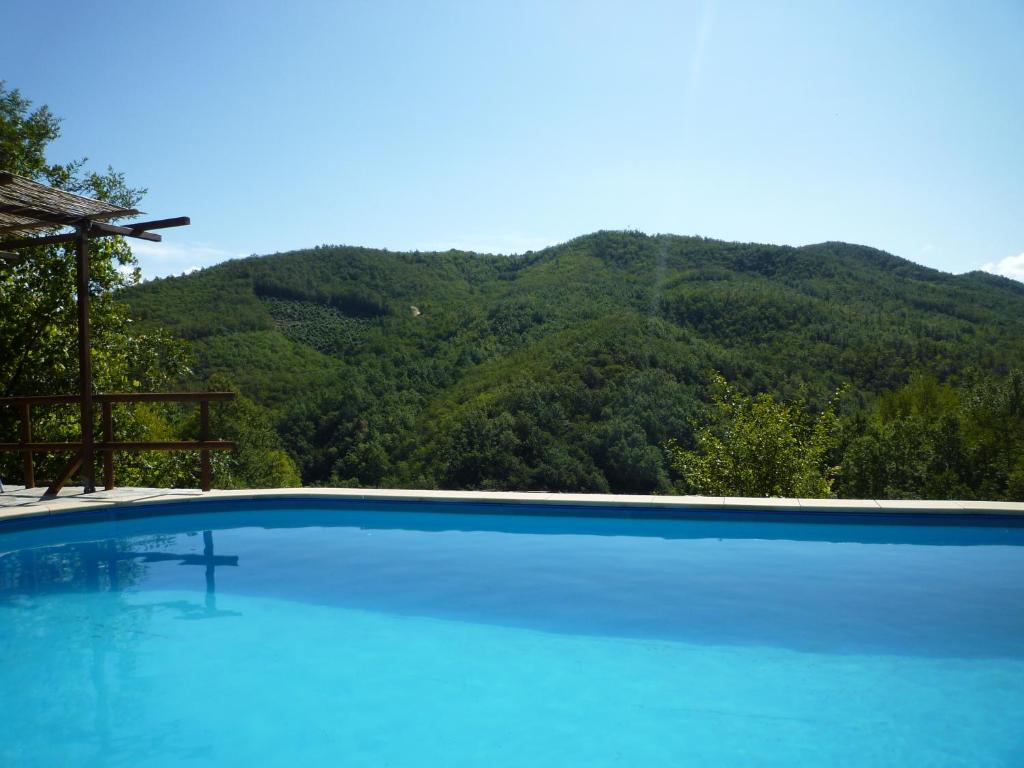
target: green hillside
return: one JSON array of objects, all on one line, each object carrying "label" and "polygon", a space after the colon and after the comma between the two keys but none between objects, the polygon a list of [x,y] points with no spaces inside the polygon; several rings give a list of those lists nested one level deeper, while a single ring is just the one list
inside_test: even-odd
[{"label": "green hillside", "polygon": [[782,400],[804,397],[809,408],[821,408],[836,389],[849,386],[838,406],[847,423],[867,424],[883,397],[923,372],[959,388],[978,387],[984,375],[998,380],[1024,364],[1024,284],[982,273],[951,276],[866,247],[835,243],[793,248],[624,232],[599,232],[538,252],[510,257],[459,252],[409,253],[331,246],[230,262],[183,277],[154,280],[123,293],[138,323],[165,327],[191,341],[199,379],[221,372],[270,413],[307,483],[464,488],[503,488],[634,492],[686,490],[685,479],[673,474],[663,446],[669,438],[691,447],[697,429],[707,421],[711,373],[716,370],[744,392],[769,392]]}]

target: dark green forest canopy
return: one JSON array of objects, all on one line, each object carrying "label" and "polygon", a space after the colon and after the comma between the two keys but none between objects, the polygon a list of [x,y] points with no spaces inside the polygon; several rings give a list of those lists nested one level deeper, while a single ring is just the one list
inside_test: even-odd
[{"label": "dark green forest canopy", "polygon": [[981,376],[1004,377],[1024,364],[1024,284],[980,272],[953,276],[869,248],[835,242],[796,248],[627,232],[597,232],[545,250],[511,257],[460,252],[414,253],[332,246],[228,262],[187,276],[155,280],[122,292],[142,328],[163,326],[193,341],[198,376],[225,374],[271,414],[306,483],[439,487],[661,492],[687,487],[672,474],[663,444],[672,438],[689,447],[708,412],[710,373],[715,370],[746,392],[766,392],[786,401],[801,395],[811,408],[821,408],[838,388],[848,384],[839,415],[867,414],[880,394],[900,388],[919,372],[956,386],[972,386]]}]

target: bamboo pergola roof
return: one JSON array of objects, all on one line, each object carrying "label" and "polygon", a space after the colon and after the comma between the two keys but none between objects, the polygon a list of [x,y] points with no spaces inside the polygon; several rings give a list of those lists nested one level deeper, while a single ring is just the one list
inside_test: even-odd
[{"label": "bamboo pergola roof", "polygon": [[108,202],[92,199],[58,189],[6,172],[0,172],[0,234],[33,232],[74,225],[84,220],[103,221],[137,215],[139,211],[118,206]]}]

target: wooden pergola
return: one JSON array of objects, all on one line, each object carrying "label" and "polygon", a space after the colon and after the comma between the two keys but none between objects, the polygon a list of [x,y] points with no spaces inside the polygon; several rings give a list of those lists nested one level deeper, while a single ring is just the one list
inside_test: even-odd
[{"label": "wooden pergola", "polygon": [[[210,490],[210,450],[232,450],[233,442],[209,439],[209,401],[233,399],[231,392],[195,392],[94,394],[91,361],[89,306],[90,298],[89,284],[90,276],[89,242],[96,238],[119,236],[158,242],[163,238],[152,230],[189,225],[188,216],[115,225],[110,221],[138,216],[141,212],[54,188],[7,172],[0,172],[0,264],[15,265],[30,257],[18,252],[40,246],[73,243],[75,252],[79,369],[79,392],[71,395],[42,394],[0,398],[0,405],[19,406],[21,419],[21,440],[15,443],[0,443],[0,450],[15,450],[23,453],[26,487],[35,487],[32,451],[71,451],[75,454],[64,470],[47,488],[47,494],[56,494],[80,469],[85,493],[95,492],[94,459],[98,451],[104,457],[104,485],[107,490],[114,488],[113,457],[114,451],[181,450],[199,450],[201,457],[202,490]],[[113,402],[154,402],[158,401],[198,401],[200,405],[200,439],[196,441],[118,442],[113,438],[112,406]],[[31,407],[36,404],[79,403],[82,440],[73,442],[32,442]],[[94,436],[94,402],[99,402],[103,410],[103,441],[97,442]]]}]

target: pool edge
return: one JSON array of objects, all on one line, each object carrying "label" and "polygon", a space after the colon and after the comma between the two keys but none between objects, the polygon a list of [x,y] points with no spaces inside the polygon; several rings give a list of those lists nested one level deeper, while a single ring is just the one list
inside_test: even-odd
[{"label": "pool edge", "polygon": [[[68,495],[45,500],[33,490],[15,489],[2,495],[18,500],[0,508],[0,527],[40,527],[91,518],[143,516],[150,507],[154,515],[177,514],[200,510],[184,508],[192,506],[212,510],[219,506],[210,502],[233,502],[251,500],[271,500],[375,502],[416,502],[432,504],[458,502],[489,506],[523,505],[567,510],[574,516],[581,513],[580,507],[599,509],[614,507],[632,511],[627,517],[688,517],[700,512],[721,511],[727,517],[749,514],[764,515],[765,520],[794,516],[828,519],[847,516],[851,518],[930,523],[944,518],[983,525],[1003,520],[1018,522],[1024,520],[1024,503],[1010,502],[914,500],[871,500],[581,494],[534,492],[462,491],[330,488],[302,488],[223,490],[206,493],[179,489],[126,488],[86,495],[79,489],[69,489]],[[537,508],[536,514],[552,514]]]}]

